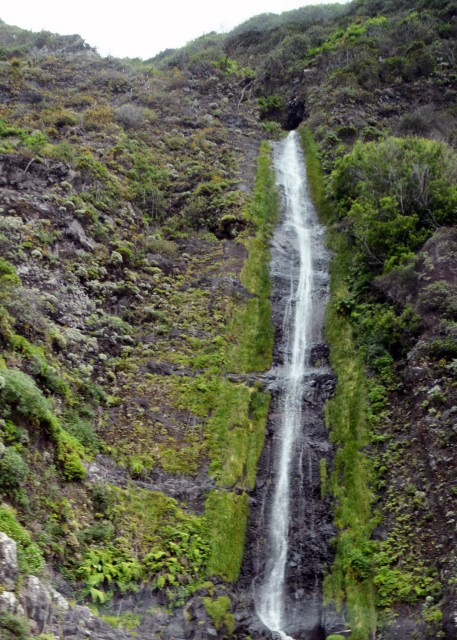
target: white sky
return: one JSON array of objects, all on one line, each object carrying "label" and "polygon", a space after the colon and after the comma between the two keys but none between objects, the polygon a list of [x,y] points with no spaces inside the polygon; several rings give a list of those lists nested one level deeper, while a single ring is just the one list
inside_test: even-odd
[{"label": "white sky", "polygon": [[[260,13],[278,13],[308,5],[327,4],[330,0],[79,0],[75,2],[65,2],[61,0],[19,0],[0,3],[0,18],[8,24],[35,31],[45,30],[62,34],[79,34],[102,55],[112,55],[118,57],[138,57],[146,59],[167,48],[179,47],[204,34],[212,31],[223,32]],[[339,0],[342,4],[348,0]]]}]

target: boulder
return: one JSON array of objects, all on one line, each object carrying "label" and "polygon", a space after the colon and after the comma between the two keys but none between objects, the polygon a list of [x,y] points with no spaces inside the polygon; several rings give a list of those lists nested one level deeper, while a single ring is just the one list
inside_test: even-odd
[{"label": "boulder", "polygon": [[18,576],[17,553],[17,549],[16,542],[4,533],[0,531],[0,585],[3,585],[8,590],[14,590],[15,586],[15,582]]},{"label": "boulder", "polygon": [[21,591],[20,601],[25,611],[31,625],[33,633],[43,633],[52,616],[53,611],[52,600],[47,590],[36,576],[29,575],[24,578]]},{"label": "boulder", "polygon": [[22,606],[21,606],[14,593],[9,591],[3,591],[0,595],[0,613],[4,613],[3,612],[15,615],[22,616],[24,615],[24,611]]},{"label": "boulder", "polygon": [[84,248],[90,251],[94,250],[94,242],[90,239],[87,236],[84,229],[78,220],[74,219],[69,225],[66,231],[66,235],[74,240],[80,244]]}]

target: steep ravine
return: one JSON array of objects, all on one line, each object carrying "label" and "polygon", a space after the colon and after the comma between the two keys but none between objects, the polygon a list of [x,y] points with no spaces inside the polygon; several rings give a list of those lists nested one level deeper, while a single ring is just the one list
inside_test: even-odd
[{"label": "steep ravine", "polygon": [[[310,280],[302,294],[310,296],[310,309],[304,314],[312,326],[305,328],[307,346],[301,356],[306,363],[300,379],[301,406],[295,419],[300,421],[291,453],[289,475],[290,492],[289,503],[288,547],[284,576],[284,603],[283,622],[285,632],[296,640],[316,640],[339,628],[338,621],[323,611],[321,594],[324,565],[330,563],[332,558],[329,541],[334,533],[329,503],[320,497],[320,462],[331,458],[331,450],[323,418],[323,405],[333,391],[335,378],[328,364],[328,349],[322,339],[325,306],[328,298],[328,254],[323,245],[323,228],[318,225],[306,184],[305,167],[295,134],[289,134],[289,138],[276,146],[275,163],[278,182],[282,192],[281,221],[273,235],[270,275],[272,282],[272,315],[275,331],[273,366],[265,377],[272,397],[267,427],[267,439],[259,464],[256,488],[251,500],[251,512],[241,584],[243,588],[249,589],[257,609],[262,611],[261,594],[269,589],[268,559],[275,556],[271,531],[272,505],[275,499],[284,426],[285,399],[287,388],[291,383],[291,354],[293,339],[300,327],[294,329],[295,322],[305,319],[294,311],[300,303],[298,290],[302,279],[307,276]],[[276,637],[253,614],[252,629],[254,637]],[[303,218],[303,227],[296,225],[291,210],[293,199],[298,200],[300,210],[298,216]],[[292,168],[286,157],[286,152],[299,157]],[[307,270],[300,263],[308,261],[310,274],[299,273]],[[298,182],[291,185],[291,179]]]}]

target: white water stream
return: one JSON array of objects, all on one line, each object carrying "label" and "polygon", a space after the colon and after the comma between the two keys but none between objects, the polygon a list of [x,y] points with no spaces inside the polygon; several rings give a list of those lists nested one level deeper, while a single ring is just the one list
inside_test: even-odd
[{"label": "white water stream", "polygon": [[280,432],[276,436],[277,442],[274,487],[269,523],[267,564],[263,581],[257,592],[256,603],[257,613],[263,624],[283,640],[292,640],[284,630],[287,626],[285,606],[285,575],[288,552],[288,540],[291,505],[291,462],[296,451],[303,427],[302,411],[305,375],[311,373],[310,349],[316,337],[313,333],[313,313],[313,296],[314,280],[312,244],[313,235],[323,233],[308,193],[304,162],[297,134],[292,131],[281,145],[275,163],[278,184],[284,188],[285,212],[284,231],[291,240],[292,247],[298,254],[290,271],[290,291],[284,319],[283,336],[285,351],[281,384],[282,403]]}]

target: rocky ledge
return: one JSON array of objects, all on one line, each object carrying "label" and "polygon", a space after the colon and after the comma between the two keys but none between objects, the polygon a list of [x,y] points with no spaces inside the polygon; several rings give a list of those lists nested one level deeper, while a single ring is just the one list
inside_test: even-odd
[{"label": "rocky ledge", "polygon": [[134,636],[113,628],[108,624],[94,615],[87,606],[72,606],[63,595],[34,575],[28,575],[19,580],[19,573],[16,542],[5,534],[0,531],[0,585],[3,589],[0,593],[0,614],[10,614],[4,619],[11,622],[12,616],[27,619],[32,635],[47,633],[66,640],[80,640],[88,638],[92,640],[126,640]]}]

